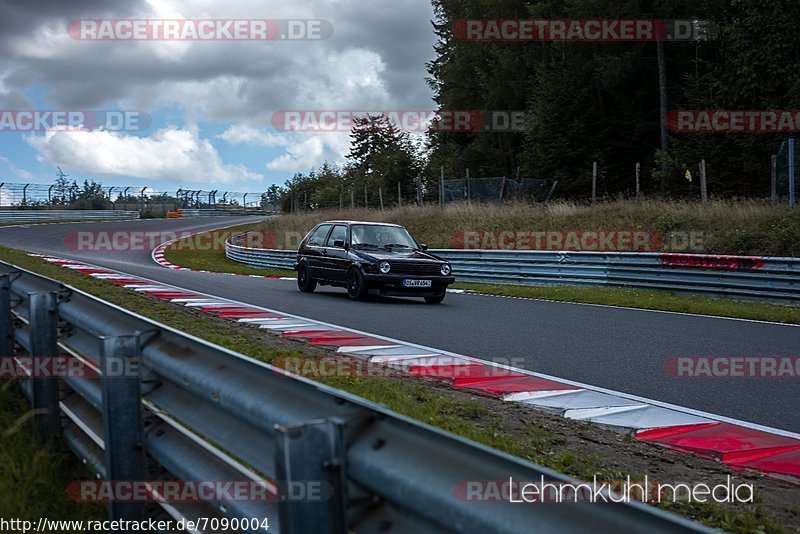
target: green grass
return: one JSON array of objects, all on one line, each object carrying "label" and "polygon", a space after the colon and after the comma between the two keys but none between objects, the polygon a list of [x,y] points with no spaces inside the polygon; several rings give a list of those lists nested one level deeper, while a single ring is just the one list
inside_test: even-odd
[{"label": "green grass", "polygon": [[596,304],[726,317],[796,324],[800,324],[800,307],[774,304],[735,301],[730,299],[683,295],[665,291],[621,288],[561,286],[555,287],[457,283],[453,287],[483,294],[581,303]]},{"label": "green grass", "polygon": [[[538,425],[531,419],[505,416],[488,404],[417,379],[357,378],[324,378],[319,381],[381,404],[396,412],[578,478],[589,479],[595,475],[608,480],[620,478],[620,468],[596,454],[577,454],[566,444],[565,436]],[[147,317],[190,334],[266,362],[275,362],[281,358],[301,358],[314,357],[298,345],[298,349],[288,349],[275,338],[257,329],[232,325],[228,322],[213,320],[186,309],[141,295],[48,263],[17,250],[0,247],[0,259],[56,279]],[[709,525],[723,527],[732,532],[752,532],[752,524],[762,525],[762,532],[783,532],[777,521],[765,516],[759,505],[736,507],[709,506],[702,509],[680,503],[670,507],[673,511],[704,522]],[[49,477],[42,478],[42,491],[53,492],[64,487],[63,478],[59,465],[46,463]],[[49,505],[32,502],[32,493],[18,505],[22,507],[33,506],[34,514],[53,513]],[[35,440],[29,434],[14,434],[19,441],[18,445],[2,448],[20,451]],[[4,461],[4,466],[18,463]],[[3,484],[6,489],[15,487]]]},{"label": "green grass", "polygon": [[67,497],[66,488],[70,481],[90,479],[92,475],[70,454],[63,452],[53,452],[38,445],[38,436],[33,432],[30,404],[13,381],[5,380],[0,383],[0,404],[3,408],[0,412],[0,517],[7,519],[16,518],[36,522],[40,516],[51,519],[100,520],[107,518],[104,504],[76,502]]},{"label": "green grass", "polygon": [[[800,257],[800,210],[792,210],[785,206],[772,208],[768,200],[713,200],[705,207],[698,202],[664,201],[654,199],[628,200],[599,201],[595,206],[565,201],[532,205],[524,203],[486,204],[453,203],[442,210],[437,206],[407,206],[383,211],[362,209],[337,211],[333,210],[311,211],[271,218],[264,221],[258,229],[273,232],[279,249],[297,247],[299,239],[317,223],[324,220],[342,218],[396,223],[406,226],[419,241],[433,248],[452,248],[457,241],[452,238],[465,230],[505,231],[510,230],[569,230],[621,231],[630,230],[653,232],[664,236],[666,251],[718,254]],[[699,236],[690,250],[677,239],[674,244],[670,236],[674,233]]]},{"label": "green grass", "polygon": [[[256,275],[295,276],[294,271],[288,270],[258,268],[231,261],[226,257],[223,245],[228,236],[238,233],[258,229],[261,223],[238,226],[228,229],[211,231],[198,234],[180,240],[167,247],[164,252],[165,259],[173,264],[197,270],[250,275]],[[215,243],[216,245],[207,250],[200,250],[201,243]]]}]

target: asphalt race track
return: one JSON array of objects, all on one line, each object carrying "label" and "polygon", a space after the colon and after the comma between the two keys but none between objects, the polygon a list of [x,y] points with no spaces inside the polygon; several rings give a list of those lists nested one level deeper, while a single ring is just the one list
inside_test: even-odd
[{"label": "asphalt race track", "polygon": [[64,237],[75,231],[127,231],[169,232],[198,230],[249,222],[254,219],[216,217],[180,220],[152,220],[0,227],[0,244],[79,260],[195,290],[458,353],[491,359],[547,374],[790,431],[800,433],[800,412],[797,408],[799,378],[767,379],[690,379],[669,377],[664,368],[667,359],[676,356],[800,356],[800,327],[746,321],[575,304],[449,293],[442,305],[426,305],[421,300],[385,299],[352,303],[341,289],[319,288],[315,294],[300,294],[294,282],[169,270],[153,263],[149,251],[129,252],[82,252],[66,245]]}]

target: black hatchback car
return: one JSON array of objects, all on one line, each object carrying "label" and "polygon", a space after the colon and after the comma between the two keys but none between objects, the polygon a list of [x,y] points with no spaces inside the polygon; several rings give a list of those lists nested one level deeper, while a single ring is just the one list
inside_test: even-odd
[{"label": "black hatchback car", "polygon": [[300,243],[296,264],[298,287],[302,292],[313,292],[317,284],[346,288],[351,300],[361,300],[369,294],[390,296],[423,297],[427,303],[440,303],[444,299],[447,287],[454,282],[451,265],[441,258],[428,252],[426,246],[417,242],[403,225],[356,221],[326,221],[315,226]]}]

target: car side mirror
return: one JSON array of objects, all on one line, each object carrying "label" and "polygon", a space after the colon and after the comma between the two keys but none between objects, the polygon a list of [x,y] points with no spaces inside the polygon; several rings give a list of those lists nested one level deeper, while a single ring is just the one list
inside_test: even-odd
[{"label": "car side mirror", "polygon": [[425,244],[420,244],[420,247],[422,251],[426,251],[428,250],[428,246]]},{"label": "car side mirror", "polygon": [[333,246],[337,248],[345,248],[345,244],[343,240],[336,240],[333,242]]}]

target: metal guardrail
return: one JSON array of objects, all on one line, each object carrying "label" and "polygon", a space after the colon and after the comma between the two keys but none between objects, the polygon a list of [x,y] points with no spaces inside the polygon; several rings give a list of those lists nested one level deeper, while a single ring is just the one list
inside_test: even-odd
[{"label": "metal guardrail", "polygon": [[107,210],[0,210],[0,223],[9,222],[27,222],[67,220],[78,220],[139,219],[139,211]]},{"label": "metal guardrail", "polygon": [[266,212],[262,210],[255,210],[251,208],[249,210],[241,209],[188,209],[184,208],[180,210],[183,218],[194,217],[230,216],[257,215],[262,215]]},{"label": "metal guardrail", "polygon": [[[500,283],[523,285],[598,285],[658,289],[724,296],[790,301],[800,300],[800,258],[763,257],[759,258],[724,256],[645,253],[632,253],[466,250],[430,250],[451,262],[457,280],[473,282]],[[226,241],[226,254],[229,259],[257,267],[293,269],[296,258],[296,251],[249,248],[239,245],[244,234],[235,234]]]},{"label": "metal guardrail", "polygon": [[[638,503],[617,505],[478,502],[459,499],[453,489],[465,480],[570,481],[563,475],[399,415],[373,403],[301,377],[287,376],[282,370],[154,322],[58,282],[0,262],[0,352],[12,355],[15,342],[35,358],[67,352],[100,372],[98,377],[26,378],[21,385],[32,401],[35,426],[45,439],[59,438],[101,478],[110,481],[159,479],[193,481],[276,481],[287,485],[315,481],[332,490],[328,498],[316,501],[279,498],[272,502],[159,502],[165,513],[174,518],[269,518],[270,532],[527,532],[533,529],[543,532],[678,532],[705,529],[681,518]],[[111,519],[140,519],[146,511],[142,502],[113,502],[108,505]],[[113,373],[121,365],[136,372]]]}]

